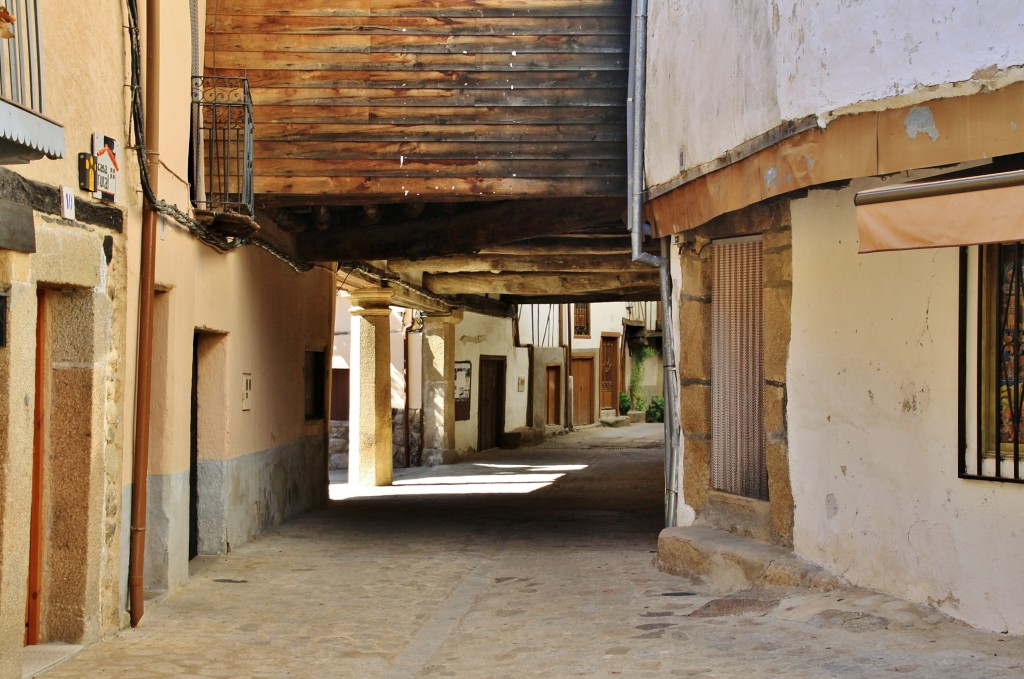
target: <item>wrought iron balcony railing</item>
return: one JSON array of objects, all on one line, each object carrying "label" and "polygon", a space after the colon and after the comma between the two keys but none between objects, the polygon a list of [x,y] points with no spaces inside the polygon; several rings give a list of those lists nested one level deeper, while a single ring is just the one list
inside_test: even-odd
[{"label": "wrought iron balcony railing", "polygon": [[36,0],[0,0],[0,65],[0,163],[29,162],[43,157],[60,158],[64,153],[64,139],[62,126],[45,117],[44,100],[44,83],[42,63],[42,43],[39,26],[38,4]]},{"label": "wrought iron balcony railing", "polygon": [[193,140],[197,146],[193,148],[196,209],[208,211],[230,211],[249,216],[253,214],[254,193],[253,174],[253,110],[247,79],[243,77],[198,76],[193,78],[192,97]]}]

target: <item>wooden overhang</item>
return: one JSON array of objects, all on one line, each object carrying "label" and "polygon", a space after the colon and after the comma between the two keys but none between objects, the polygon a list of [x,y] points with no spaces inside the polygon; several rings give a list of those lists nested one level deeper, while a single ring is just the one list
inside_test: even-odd
[{"label": "wooden overhang", "polygon": [[[658,272],[629,263],[629,238],[623,221],[626,205],[626,111],[630,0],[349,0],[337,3],[297,0],[285,4],[263,0],[220,0],[207,4],[206,68],[208,75],[247,76],[253,98],[255,202],[262,215],[294,235],[297,254],[308,260],[366,263],[441,295],[488,295],[512,302],[543,298],[567,301],[658,298]],[[488,270],[472,270],[474,259],[487,260]],[[598,243],[602,259],[593,259]]]}]

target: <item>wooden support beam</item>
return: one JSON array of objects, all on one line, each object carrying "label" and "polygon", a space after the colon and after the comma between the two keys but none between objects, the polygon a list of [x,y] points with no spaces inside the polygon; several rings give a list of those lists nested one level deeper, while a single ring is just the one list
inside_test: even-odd
[{"label": "wooden support beam", "polygon": [[452,306],[479,314],[501,318],[515,318],[515,306],[507,301],[476,295],[456,295],[449,298]]},{"label": "wooden support beam", "polygon": [[655,267],[648,270],[616,273],[518,273],[496,274],[485,273],[425,274],[423,280],[425,287],[433,293],[444,295],[467,294],[495,294],[523,296],[541,296],[587,294],[627,294],[659,288],[659,272]]},{"label": "wooden support beam", "polygon": [[497,255],[457,255],[449,257],[436,257],[417,260],[390,260],[387,264],[388,270],[399,275],[413,275],[422,272],[443,273],[502,272],[600,272],[649,271],[651,266],[634,262],[628,253],[611,255],[567,254],[523,256]]},{"label": "wooden support beam", "polygon": [[503,295],[502,300],[514,304],[549,304],[582,303],[618,302],[629,301],[658,301],[660,297],[660,288],[647,288],[643,289],[608,292],[572,293],[531,296]]},{"label": "wooden support beam", "polygon": [[473,252],[489,245],[504,243],[542,234],[554,234],[571,231],[620,219],[622,200],[618,198],[566,199],[511,201],[489,204],[485,207],[437,219],[393,223],[370,228],[339,228],[324,232],[308,231],[296,237],[298,250],[302,258],[312,261],[404,259]]},{"label": "wooden support beam", "polygon": [[506,256],[603,256],[618,255],[631,252],[631,245],[630,240],[627,236],[620,239],[596,239],[592,241],[568,241],[558,238],[533,239],[526,241],[495,245],[480,249],[478,254],[483,257]]}]

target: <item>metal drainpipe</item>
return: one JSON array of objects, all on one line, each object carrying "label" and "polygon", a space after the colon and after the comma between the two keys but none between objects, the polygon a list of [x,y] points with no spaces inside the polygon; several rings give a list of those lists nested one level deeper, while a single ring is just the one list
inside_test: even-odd
[{"label": "metal drainpipe", "polygon": [[404,400],[404,435],[406,454],[406,467],[413,467],[413,462],[411,444],[410,415],[410,403],[411,392],[409,363],[410,357],[409,333],[414,323],[412,310],[406,310],[409,319],[406,323],[403,317],[402,337],[403,343]]},{"label": "metal drainpipe", "polygon": [[[144,206],[141,240],[138,347],[136,383],[135,418],[129,565],[130,625],[136,627],[144,613],[144,563],[150,424],[150,404],[152,384],[153,322],[157,214],[147,202]],[[150,185],[155,196],[157,190],[157,175],[159,164],[159,0],[147,0],[146,31],[145,129]]]},{"label": "metal drainpipe", "polygon": [[677,526],[680,493],[681,463],[680,431],[677,425],[677,418],[679,411],[679,384],[677,374],[675,336],[675,310],[672,303],[672,283],[670,265],[670,238],[661,238],[661,264],[660,269],[662,316],[662,352],[664,376],[663,380],[666,404],[664,410],[665,442],[666,447],[665,464],[665,523],[667,527]]},{"label": "metal drainpipe", "polygon": [[634,21],[631,27],[631,55],[627,113],[629,145],[628,194],[628,222],[631,238],[633,260],[660,267],[661,302],[663,311],[663,343],[662,353],[664,366],[665,410],[665,526],[675,526],[678,518],[680,463],[679,433],[676,423],[679,404],[678,384],[676,375],[674,317],[672,302],[669,240],[662,238],[660,257],[643,252],[643,227],[642,196],[644,188],[645,98],[647,40],[647,0],[633,0]]},{"label": "metal drainpipe", "polygon": [[659,257],[643,252],[643,231],[642,198],[644,187],[645,92],[647,42],[646,37],[647,15],[647,0],[633,0],[634,18],[630,33],[631,45],[630,72],[627,105],[627,134],[629,138],[630,153],[628,165],[628,227],[631,234],[632,260],[656,266],[662,264]]}]

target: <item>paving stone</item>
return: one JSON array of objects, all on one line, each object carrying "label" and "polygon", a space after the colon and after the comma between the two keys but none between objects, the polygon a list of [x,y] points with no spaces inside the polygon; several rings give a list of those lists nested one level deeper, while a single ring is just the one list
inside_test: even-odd
[{"label": "paving stone", "polygon": [[228,554],[196,559],[189,584],[149,608],[139,627],[88,648],[44,676],[48,678],[293,677],[455,677],[460,679],[560,677],[790,677],[1024,677],[1024,640],[968,629],[929,609],[864,590],[763,587],[720,594],[694,580],[659,572],[654,562],[662,516],[661,424],[643,424],[622,429],[599,427],[585,429],[518,451],[488,451],[455,465],[400,471],[391,495],[353,497],[297,519]]}]

